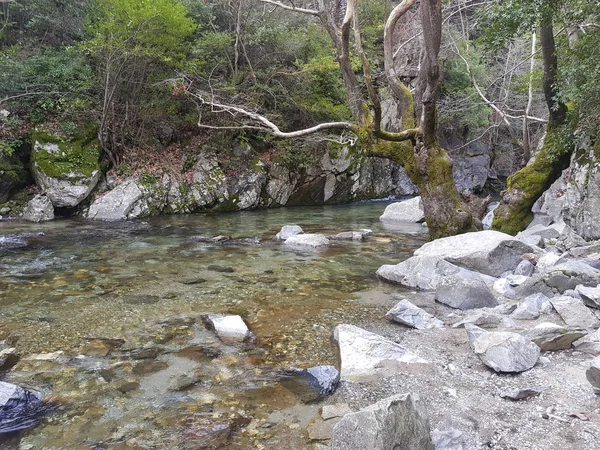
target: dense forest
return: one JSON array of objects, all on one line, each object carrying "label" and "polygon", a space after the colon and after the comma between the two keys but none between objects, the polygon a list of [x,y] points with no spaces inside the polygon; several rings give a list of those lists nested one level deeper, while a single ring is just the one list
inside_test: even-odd
[{"label": "dense forest", "polygon": [[[94,140],[102,171],[151,179],[166,171],[185,172],[190,152],[225,135],[243,143],[250,142],[263,163],[281,161],[300,168],[311,145],[350,146],[354,152],[391,159],[402,165],[421,192],[432,237],[476,229],[482,206],[479,199],[457,192],[452,177],[452,163],[438,140],[445,135],[459,137],[463,147],[473,142],[485,142],[502,169],[499,179],[511,175],[494,227],[513,233],[527,225],[532,204],[568,166],[578,137],[586,136],[593,146],[598,132],[600,62],[598,56],[600,9],[596,1],[582,0],[566,3],[552,0],[426,1],[320,1],[282,2],[267,0],[196,1],[190,0],[11,0],[0,2],[0,122],[0,154],[7,173],[16,170],[17,158],[27,164],[33,135],[43,133],[78,142]],[[18,183],[5,182],[4,202],[30,182],[21,177]],[[385,112],[391,102],[397,109],[392,121]],[[545,134],[543,148],[537,145]]]}]

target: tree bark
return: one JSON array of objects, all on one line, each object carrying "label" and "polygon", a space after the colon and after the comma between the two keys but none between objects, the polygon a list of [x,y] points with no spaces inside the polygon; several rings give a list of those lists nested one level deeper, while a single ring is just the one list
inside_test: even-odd
[{"label": "tree bark", "polygon": [[438,58],[441,43],[442,25],[442,15],[441,0],[421,0],[421,11],[425,52],[422,64],[422,73],[424,78],[421,102],[422,108],[420,129],[422,134],[417,138],[414,153],[414,157],[420,183],[418,183],[424,207],[426,220],[430,233],[430,238],[437,238],[475,230],[472,214],[467,205],[462,202],[455,185],[453,174],[453,163],[445,151],[440,147],[436,132],[437,112],[436,106],[439,89],[440,70]]},{"label": "tree bark", "polygon": [[567,107],[557,96],[556,88],[558,63],[552,25],[552,17],[551,10],[547,4],[546,12],[540,23],[540,41],[542,49],[544,74],[543,89],[549,112],[549,118],[543,145],[534,162],[513,174],[507,181],[507,190],[502,193],[502,202],[495,212],[493,224],[493,229],[508,233],[515,234],[525,228],[531,221],[533,217],[531,210],[533,205],[561,174],[563,170],[569,166],[570,158],[573,148],[571,143],[564,144],[563,136],[571,132],[567,123]]}]

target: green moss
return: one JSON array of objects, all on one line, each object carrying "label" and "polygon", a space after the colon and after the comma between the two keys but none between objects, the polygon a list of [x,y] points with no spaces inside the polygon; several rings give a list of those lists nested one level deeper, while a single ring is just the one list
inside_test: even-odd
[{"label": "green moss", "polygon": [[213,211],[222,212],[238,211],[239,209],[238,205],[239,201],[239,195],[234,194],[227,197],[221,197],[220,201],[212,209]]},{"label": "green moss", "polygon": [[[100,154],[100,147],[95,135],[94,127],[89,126],[81,129],[71,138],[64,138],[53,134],[43,129],[37,129],[32,136],[32,145],[34,149],[32,156],[32,163],[48,177],[57,178],[65,177],[72,173],[81,174],[81,178],[90,178],[95,171],[99,171],[100,167],[98,162]],[[42,147],[51,143],[58,147],[58,151],[49,151]]]},{"label": "green moss", "polygon": [[572,151],[572,141],[565,141],[563,137],[569,131],[562,127],[555,129],[548,127],[543,146],[533,163],[520,170],[507,179],[507,191],[500,206],[496,211],[492,228],[513,235],[526,228],[533,218],[531,209],[536,200],[541,196],[560,175],[562,171],[568,164],[569,157]]}]

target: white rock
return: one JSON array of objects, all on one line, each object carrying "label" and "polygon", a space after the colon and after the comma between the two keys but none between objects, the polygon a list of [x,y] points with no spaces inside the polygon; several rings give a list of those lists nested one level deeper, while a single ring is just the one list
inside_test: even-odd
[{"label": "white rock", "polygon": [[399,302],[390,310],[386,314],[386,318],[410,327],[418,329],[422,329],[443,328],[443,322],[421,308],[416,306],[406,299],[404,299]]},{"label": "white rock", "polygon": [[396,265],[383,265],[376,272],[378,276],[388,281],[400,284],[404,286],[424,290],[433,290],[444,280],[455,276],[463,278],[480,279],[487,284],[493,283],[494,279],[488,276],[462,268],[450,263],[439,257],[418,256],[414,256]]},{"label": "white rock", "polygon": [[400,202],[393,203],[387,206],[379,219],[383,222],[389,221],[406,222],[416,223],[424,220],[424,215],[421,197],[417,197]]},{"label": "white rock", "polygon": [[135,180],[128,180],[118,186],[94,201],[90,206],[87,216],[88,219],[111,221],[120,220],[126,220],[138,201],[144,197],[144,193]]},{"label": "white rock", "polygon": [[329,239],[324,235],[320,234],[299,234],[287,238],[284,242],[285,245],[304,247],[311,247],[315,248],[317,247],[328,246],[330,243]]},{"label": "white rock", "polygon": [[303,229],[297,225],[284,225],[281,229],[273,238],[274,241],[284,241],[290,237],[304,233]]},{"label": "white rock", "polygon": [[536,363],[540,354],[540,348],[530,340],[518,334],[510,332],[487,332],[478,337],[473,344],[473,348],[475,353],[483,363],[497,372],[520,372],[531,369]]},{"label": "white rock", "polygon": [[433,256],[442,258],[451,263],[492,276],[499,276],[504,272],[514,270],[521,260],[521,254],[532,252],[532,248],[511,236],[497,231],[488,230],[479,232],[474,232],[435,240],[424,245],[415,251],[414,256]]},{"label": "white rock", "polygon": [[403,372],[404,366],[412,364],[429,364],[427,361],[410,352],[405,348],[376,334],[352,325],[342,324],[336,327],[333,335],[334,341],[339,350],[341,379],[347,381],[356,381],[363,378],[389,376]]},{"label": "white rock", "polygon": [[584,304],[581,300],[572,297],[564,296],[560,296],[549,299],[551,303],[561,317],[568,326],[576,328],[589,329],[596,329],[600,326],[600,322],[596,317]]},{"label": "white rock", "polygon": [[214,330],[218,337],[225,343],[231,343],[252,342],[255,338],[254,334],[249,330],[242,318],[238,315],[225,315],[209,314],[204,318],[210,328]]}]

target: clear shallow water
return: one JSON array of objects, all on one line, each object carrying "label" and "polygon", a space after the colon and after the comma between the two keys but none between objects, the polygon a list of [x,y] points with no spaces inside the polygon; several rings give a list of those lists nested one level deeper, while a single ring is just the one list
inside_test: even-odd
[{"label": "clear shallow water", "polygon": [[[18,349],[23,359],[3,380],[35,387],[58,397],[61,408],[40,426],[25,433],[19,448],[199,448],[199,442],[228,441],[229,448],[301,448],[308,445],[301,426],[303,417],[314,413],[314,408],[300,406],[294,396],[277,383],[277,369],[337,363],[329,338],[336,324],[381,320],[381,312],[371,300],[390,287],[381,284],[373,274],[381,264],[400,262],[426,240],[419,227],[397,230],[385,228],[377,219],[387,204],[379,202],[340,206],[278,209],[235,213],[160,217],[138,222],[107,224],[66,220],[37,225],[0,222],[0,337]],[[298,250],[270,241],[283,224],[300,224],[306,232],[330,234],[370,227],[377,235],[361,243],[337,241],[323,250]],[[258,338],[254,346],[224,346],[200,324],[199,313],[222,312],[242,315]],[[195,241],[197,235],[259,238],[260,245],[218,245]],[[63,354],[48,357],[35,355],[58,351]],[[223,432],[215,438],[215,429]]]}]

